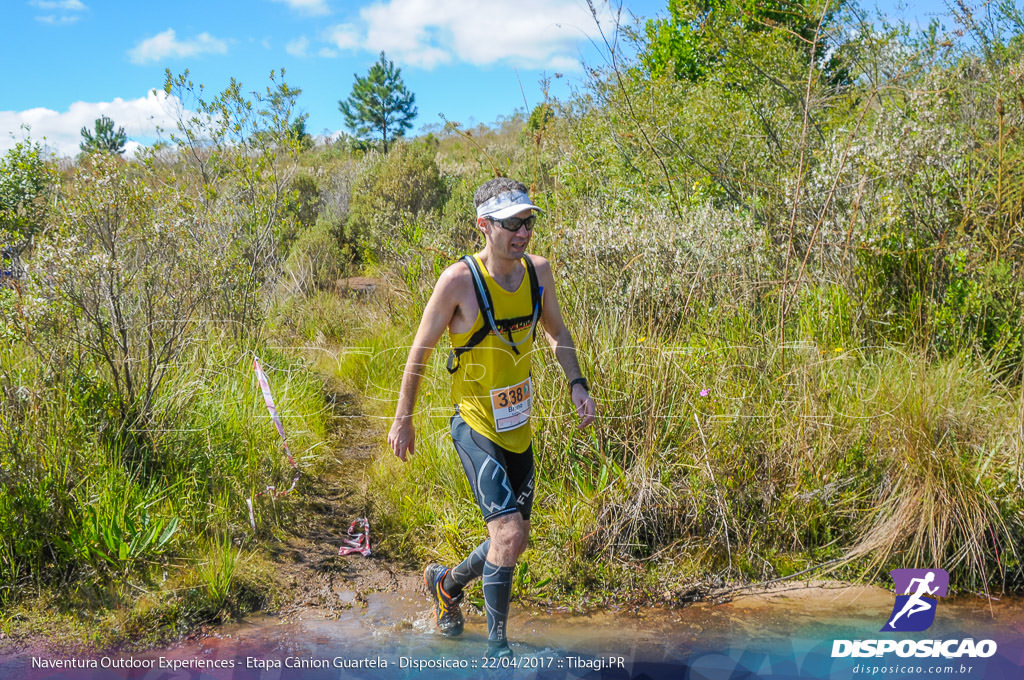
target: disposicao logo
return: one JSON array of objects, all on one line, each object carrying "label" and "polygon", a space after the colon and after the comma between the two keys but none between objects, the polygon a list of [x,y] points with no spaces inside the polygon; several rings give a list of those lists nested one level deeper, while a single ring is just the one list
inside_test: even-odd
[{"label": "disposicao logo", "polygon": [[[892,611],[880,632],[919,632],[927,629],[934,623],[938,599],[947,595],[949,583],[949,574],[943,569],[897,569],[890,572],[895,585],[896,599]],[[943,640],[833,640],[832,657],[881,657],[892,652],[900,657],[987,658],[997,653],[996,641],[967,638]]]},{"label": "disposicao logo", "polygon": [[917,632],[927,630],[934,622],[938,599],[947,595],[949,580],[949,574],[943,569],[897,569],[890,572],[895,585],[896,599],[891,616],[880,632]]}]

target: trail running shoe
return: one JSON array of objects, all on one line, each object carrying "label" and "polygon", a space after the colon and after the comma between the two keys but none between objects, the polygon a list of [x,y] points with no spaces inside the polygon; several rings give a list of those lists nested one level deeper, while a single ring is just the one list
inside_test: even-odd
[{"label": "trail running shoe", "polygon": [[444,590],[442,586],[445,576],[449,570],[443,566],[435,564],[429,564],[424,571],[424,583],[431,596],[437,625],[443,636],[454,637],[463,633],[464,619],[459,606],[462,597],[461,593],[453,599]]}]

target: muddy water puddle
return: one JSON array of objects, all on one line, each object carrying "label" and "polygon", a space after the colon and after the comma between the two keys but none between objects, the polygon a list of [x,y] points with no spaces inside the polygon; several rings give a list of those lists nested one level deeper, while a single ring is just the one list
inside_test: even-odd
[{"label": "muddy water puddle", "polygon": [[[861,678],[852,659],[833,659],[831,653],[834,639],[886,638],[879,630],[894,606],[892,592],[872,587],[818,587],[793,588],[735,598],[723,604],[698,603],[681,608],[647,609],[636,612],[603,610],[581,615],[513,608],[508,628],[516,656],[516,669],[491,669],[481,655],[486,646],[486,622],[480,612],[467,612],[466,632],[458,639],[446,639],[436,633],[425,596],[390,593],[370,594],[334,619],[309,610],[299,618],[264,617],[222,628],[214,635],[168,648],[140,653],[93,657],[96,666],[55,668],[39,661],[75,661],[74,657],[0,658],[0,677],[37,680],[44,678],[151,680],[222,678],[251,680],[432,677],[445,678],[505,677],[555,679],[596,678]],[[998,669],[991,658],[970,677],[1024,677],[1024,600],[1007,598],[990,602],[976,596],[941,600],[934,625],[924,633],[904,634],[915,639],[971,638],[996,640],[1002,648]],[[929,671],[928,677],[959,677],[958,672],[948,676]],[[894,671],[886,677],[919,677]]]}]

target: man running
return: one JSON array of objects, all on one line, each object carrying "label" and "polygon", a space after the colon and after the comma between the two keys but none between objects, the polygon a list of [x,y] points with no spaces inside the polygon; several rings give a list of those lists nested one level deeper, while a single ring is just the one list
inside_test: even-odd
[{"label": "man running", "polygon": [[496,178],[480,186],[474,196],[477,215],[476,225],[486,238],[484,250],[447,268],[441,275],[426,306],[405,366],[395,418],[388,436],[389,446],[402,461],[414,452],[415,434],[411,416],[428,358],[446,328],[453,348],[448,360],[456,406],[450,422],[452,438],[490,535],[455,568],[428,564],[423,577],[432,597],[436,621],[442,634],[453,637],[462,633],[463,619],[459,606],[464,587],[481,576],[488,626],[488,657],[510,656],[506,633],[512,576],[517,559],[527,548],[534,487],[534,467],[530,416],[534,395],[530,369],[535,329],[539,320],[569,383],[570,396],[580,418],[579,429],[594,423],[596,412],[586,379],[582,377],[572,339],[560,315],[550,263],[542,257],[526,254],[539,207],[530,202],[526,185],[507,178]]},{"label": "man running", "polygon": [[[908,584],[906,594],[910,596],[903,607],[887,624],[888,628],[895,630],[895,622],[905,615],[909,618],[918,613],[927,611],[935,607],[934,603],[926,600],[925,596],[932,595],[939,590],[938,586],[931,589],[930,585],[935,579],[934,571],[929,571],[924,578],[911,579]],[[910,593],[915,587],[915,583],[917,587],[916,592]]]}]

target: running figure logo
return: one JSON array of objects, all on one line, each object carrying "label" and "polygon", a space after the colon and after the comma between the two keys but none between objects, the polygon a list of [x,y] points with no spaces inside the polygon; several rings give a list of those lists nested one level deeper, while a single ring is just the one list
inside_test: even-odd
[{"label": "running figure logo", "polygon": [[881,632],[916,632],[923,631],[930,627],[934,621],[937,605],[937,598],[947,596],[949,577],[948,573],[941,569],[895,569],[890,572],[895,585],[896,599],[892,614]]}]

